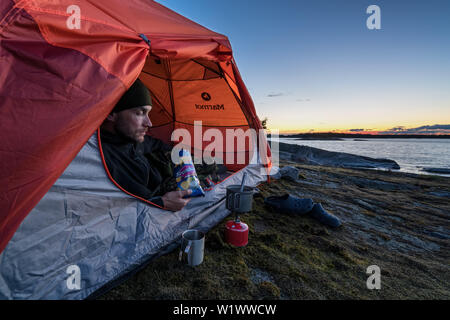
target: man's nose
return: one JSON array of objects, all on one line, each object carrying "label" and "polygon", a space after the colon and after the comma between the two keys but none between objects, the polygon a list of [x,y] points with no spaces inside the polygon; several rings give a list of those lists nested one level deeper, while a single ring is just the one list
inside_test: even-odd
[{"label": "man's nose", "polygon": [[152,127],[152,123],[148,115],[145,117],[144,126],[148,127]]}]

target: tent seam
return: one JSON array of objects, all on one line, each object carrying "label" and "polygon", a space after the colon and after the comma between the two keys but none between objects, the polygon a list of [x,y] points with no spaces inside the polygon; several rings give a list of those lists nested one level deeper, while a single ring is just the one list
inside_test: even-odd
[{"label": "tent seam", "polygon": [[[79,52],[90,58],[98,64],[110,74],[114,76],[119,79],[125,85],[127,84],[126,83],[123,77],[110,70],[109,68],[105,66],[95,57],[87,53],[83,50],[78,48],[77,49],[67,46],[62,45],[58,45],[49,40],[47,28],[46,26],[42,26],[37,23],[36,23],[41,31],[41,33],[46,42],[47,41],[50,45],[57,47],[61,47]],[[148,49],[144,48],[146,49],[144,50],[150,50]]]},{"label": "tent seam", "polygon": [[14,5],[5,15],[3,19],[0,22],[0,35],[2,34],[4,29],[8,26],[12,24],[10,23],[15,20],[15,19],[21,12],[21,11],[25,9],[19,7],[18,4],[22,2],[26,2],[28,0],[22,0],[15,4]]}]

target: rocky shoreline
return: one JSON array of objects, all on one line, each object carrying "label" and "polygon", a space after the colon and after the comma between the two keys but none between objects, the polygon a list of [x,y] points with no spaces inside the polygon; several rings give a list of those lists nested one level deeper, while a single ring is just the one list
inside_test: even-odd
[{"label": "rocky shoreline", "polygon": [[379,159],[356,155],[348,153],[336,152],[329,151],[308,146],[283,143],[278,143],[279,147],[279,155],[280,159],[304,164],[351,168],[383,169],[390,170],[397,170],[401,168],[395,160],[386,159]]}]

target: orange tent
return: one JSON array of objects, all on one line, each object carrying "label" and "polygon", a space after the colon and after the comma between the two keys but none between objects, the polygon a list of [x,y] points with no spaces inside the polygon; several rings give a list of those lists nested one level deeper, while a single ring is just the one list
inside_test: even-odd
[{"label": "orange tent", "polygon": [[[0,126],[2,141],[0,147],[0,252],[4,249],[23,220],[47,192],[96,130],[128,87],[139,77],[150,90],[154,103],[150,117],[154,123],[150,134],[167,141],[174,129],[185,128],[194,135],[194,121],[202,121],[203,129],[214,128],[225,133],[227,129],[261,129],[261,123],[257,116],[252,100],[243,82],[232,56],[231,46],[226,36],[213,32],[153,1],[145,0],[110,0],[106,1],[86,0],[73,1],[69,0],[2,0],[0,4]],[[242,150],[234,149],[234,153],[250,153],[253,145],[249,141]],[[226,163],[231,170],[237,170],[243,166]],[[201,146],[203,150],[209,142],[204,142]],[[271,156],[269,150],[263,154]]]}]

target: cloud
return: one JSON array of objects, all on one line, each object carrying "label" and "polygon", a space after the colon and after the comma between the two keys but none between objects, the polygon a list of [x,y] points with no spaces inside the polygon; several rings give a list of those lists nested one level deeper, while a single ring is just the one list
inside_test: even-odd
[{"label": "cloud", "polygon": [[389,129],[388,130],[379,132],[381,134],[450,134],[450,124],[440,125],[442,124],[438,124],[434,125],[430,125],[432,126],[427,125],[414,128],[407,128],[403,126],[400,126]]},{"label": "cloud", "polygon": [[419,131],[428,130],[450,130],[450,124],[448,125],[439,125],[427,126],[423,126],[416,128],[415,129]]},{"label": "cloud", "polygon": [[353,132],[362,132],[367,130],[364,129],[351,129],[348,131]]},{"label": "cloud", "polygon": [[396,127],[393,128],[387,130],[389,131],[393,131],[395,132],[398,131],[404,131],[405,129],[405,127],[403,126],[400,126]]},{"label": "cloud", "polygon": [[268,97],[277,97],[285,95],[284,93],[271,93],[266,96]]}]

